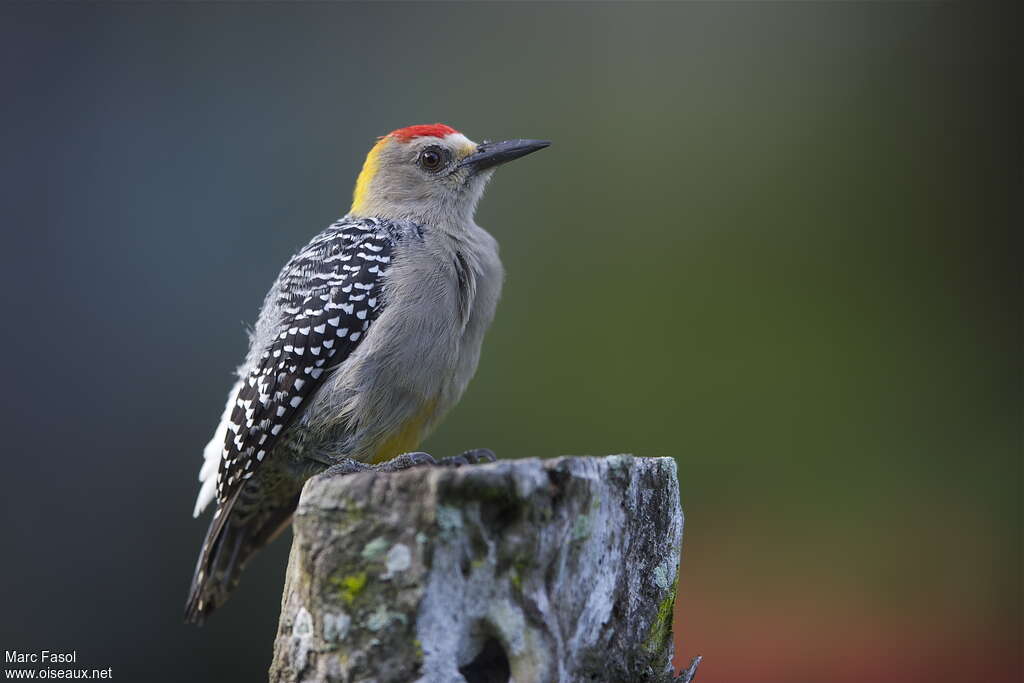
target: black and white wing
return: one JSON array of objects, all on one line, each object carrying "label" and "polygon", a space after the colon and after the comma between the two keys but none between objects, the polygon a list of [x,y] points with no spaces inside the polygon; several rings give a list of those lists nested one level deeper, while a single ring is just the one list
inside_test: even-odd
[{"label": "black and white wing", "polygon": [[242,380],[231,410],[217,476],[216,499],[221,508],[254,472],[330,371],[343,362],[360,343],[383,306],[382,288],[390,266],[394,236],[376,220],[344,218],[317,236],[287,263],[276,284],[280,321],[276,337],[265,346],[255,365]]}]

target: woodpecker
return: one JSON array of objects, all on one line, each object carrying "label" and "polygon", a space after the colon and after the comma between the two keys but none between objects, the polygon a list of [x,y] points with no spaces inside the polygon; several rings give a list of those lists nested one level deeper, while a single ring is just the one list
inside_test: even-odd
[{"label": "woodpecker", "polygon": [[289,260],[266,296],[215,434],[204,450],[194,517],[215,501],[215,510],[200,552],[185,609],[186,621],[200,623],[227,599],[248,559],[290,523],[303,483],[318,472],[339,475],[369,469],[392,471],[423,464],[460,464],[494,459],[486,448],[439,460],[415,449],[461,397],[477,366],[483,337],[492,320],[504,277],[496,240],[474,221],[475,208],[496,166],[549,146],[549,141],[519,139],[478,144],[445,124],[403,127],[377,139],[357,178],[350,212],[318,234]]}]

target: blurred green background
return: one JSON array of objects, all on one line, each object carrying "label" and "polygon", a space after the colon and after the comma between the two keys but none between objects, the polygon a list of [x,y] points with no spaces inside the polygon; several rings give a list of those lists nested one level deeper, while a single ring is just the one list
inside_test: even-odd
[{"label": "blurred green background", "polygon": [[201,631],[180,625],[180,610],[205,524],[190,519],[201,449],[213,429],[262,296],[290,253],[347,209],[355,176],[374,137],[408,124],[446,121],[472,138],[549,137],[552,148],[499,171],[477,216],[499,240],[509,277],[474,384],[426,448],[439,456],[486,445],[505,457],[619,453],[677,458],[686,524],[676,624],[678,663],[702,653],[701,681],[1017,681],[1021,680],[1022,550],[1020,190],[1022,186],[1019,38],[1006,6],[926,3],[474,4],[197,4],[4,5],[1,12],[3,239],[5,481],[2,643],[6,649],[78,648],[82,666],[112,667],[120,680],[259,680],[269,665],[288,539],[256,558],[233,601]]}]

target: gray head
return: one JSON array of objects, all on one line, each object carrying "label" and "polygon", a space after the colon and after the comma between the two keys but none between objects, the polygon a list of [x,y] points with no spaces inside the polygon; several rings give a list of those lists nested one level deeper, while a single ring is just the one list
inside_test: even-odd
[{"label": "gray head", "polygon": [[460,226],[471,220],[477,203],[496,166],[548,146],[550,142],[537,140],[510,140],[502,142],[477,144],[449,126],[436,124],[412,126],[396,130],[380,138],[368,155],[357,181],[350,213],[354,215],[411,220],[437,226]]}]

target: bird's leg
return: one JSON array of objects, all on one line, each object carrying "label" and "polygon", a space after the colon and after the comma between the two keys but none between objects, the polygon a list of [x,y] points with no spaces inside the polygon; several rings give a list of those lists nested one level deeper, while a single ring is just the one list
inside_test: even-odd
[{"label": "bird's leg", "polygon": [[322,475],[327,477],[340,476],[370,471],[387,473],[395,472],[422,465],[437,465],[438,463],[432,456],[423,452],[412,452],[399,455],[392,459],[376,465],[366,464],[350,458],[342,458],[323,471]]},{"label": "bird's leg", "polygon": [[373,466],[364,464],[350,458],[342,458],[322,472],[320,476],[329,477],[342,476],[372,470]]},{"label": "bird's leg", "polygon": [[466,450],[460,455],[443,458],[439,460],[424,452],[410,452],[401,454],[392,459],[376,465],[365,464],[350,458],[343,458],[323,471],[322,476],[331,477],[370,471],[386,473],[395,472],[423,465],[459,467],[465,465],[495,462],[496,458],[494,452],[485,448]]}]

